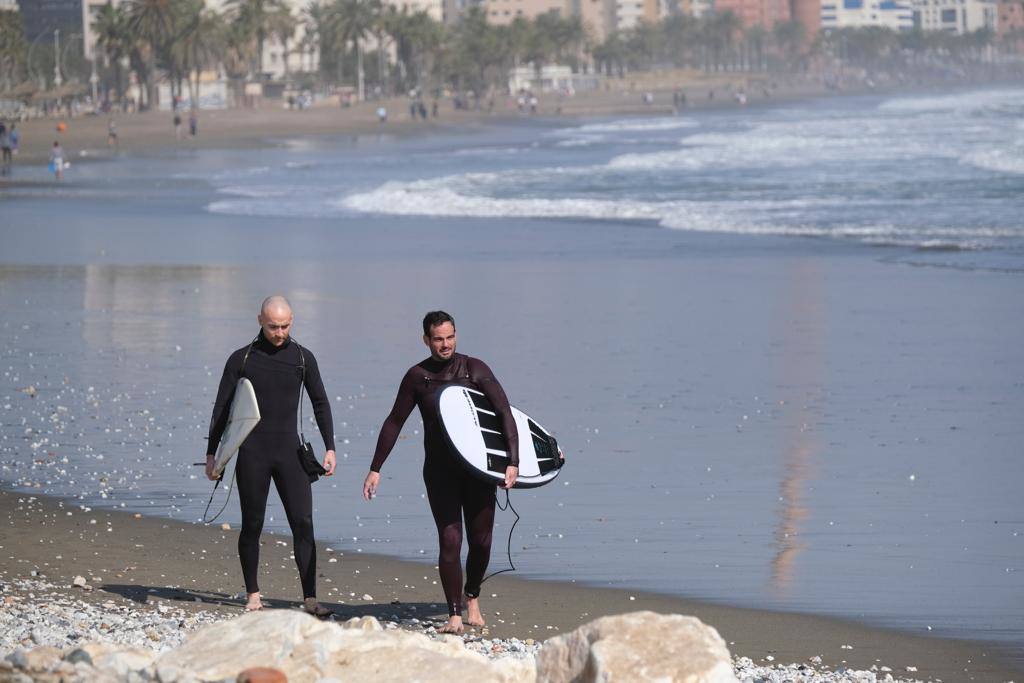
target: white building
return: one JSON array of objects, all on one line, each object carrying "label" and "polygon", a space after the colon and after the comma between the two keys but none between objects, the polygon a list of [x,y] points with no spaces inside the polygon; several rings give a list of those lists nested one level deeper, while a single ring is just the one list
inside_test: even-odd
[{"label": "white building", "polygon": [[690,10],[693,16],[697,18],[700,18],[707,14],[710,14],[713,10],[714,5],[713,0],[691,0],[690,5]]},{"label": "white building", "polygon": [[411,14],[425,12],[430,18],[439,23],[444,21],[445,12],[443,0],[384,0],[384,4],[393,6],[400,11],[405,11]]},{"label": "white building", "polygon": [[17,0],[0,0],[0,10],[11,10],[13,11],[18,9],[18,5]]},{"label": "white building", "polygon": [[904,2],[896,0],[822,0],[821,9],[821,29],[880,27],[888,28],[895,31],[908,31],[914,29],[914,14],[908,0]]},{"label": "white building", "polygon": [[655,23],[659,20],[659,0],[615,0],[615,29],[620,31],[634,28],[642,22]]},{"label": "white building", "polygon": [[[87,60],[93,60],[96,52],[96,38],[93,30],[92,25],[101,7],[108,4],[108,0],[82,0],[82,7],[83,37],[83,47],[84,55]],[[121,4],[122,0],[110,0],[110,4],[116,7]]]},{"label": "white building", "polygon": [[998,12],[998,4],[996,0],[913,0],[913,13],[914,25],[924,31],[943,31],[956,34],[970,33],[982,29],[997,30]]}]

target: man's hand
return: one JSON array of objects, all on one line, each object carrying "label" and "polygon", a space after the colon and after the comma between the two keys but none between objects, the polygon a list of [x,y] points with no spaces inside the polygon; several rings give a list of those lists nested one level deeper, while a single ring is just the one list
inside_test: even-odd
[{"label": "man's hand", "polygon": [[363,498],[368,501],[375,497],[380,480],[380,473],[378,472],[370,471],[367,475],[363,487]]},{"label": "man's hand", "polygon": [[205,473],[208,479],[212,481],[217,481],[220,477],[214,475],[214,466],[215,458],[214,454],[207,454],[206,458]]},{"label": "man's hand", "polygon": [[506,489],[511,489],[514,485],[518,477],[518,467],[514,466],[507,466],[505,473],[504,484],[500,487]]},{"label": "man's hand", "polygon": [[334,450],[328,450],[325,455],[323,466],[326,471],[325,476],[333,476],[336,466],[336,454]]}]

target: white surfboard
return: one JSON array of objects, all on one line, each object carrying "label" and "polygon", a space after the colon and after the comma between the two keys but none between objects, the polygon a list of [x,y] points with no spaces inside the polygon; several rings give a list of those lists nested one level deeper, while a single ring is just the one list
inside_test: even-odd
[{"label": "white surfboard", "polygon": [[219,476],[223,471],[233,456],[261,419],[260,413],[254,389],[250,381],[243,377],[237,383],[227,422],[214,463],[214,474]]},{"label": "white surfboard", "polygon": [[[440,419],[450,444],[469,471],[480,478],[497,483],[502,483],[509,458],[500,420],[484,393],[461,386],[449,386],[440,391],[438,398]],[[544,485],[557,477],[563,462],[560,458],[556,439],[533,419],[513,406],[511,411],[517,427],[519,444],[519,474],[514,488],[531,488]]]}]

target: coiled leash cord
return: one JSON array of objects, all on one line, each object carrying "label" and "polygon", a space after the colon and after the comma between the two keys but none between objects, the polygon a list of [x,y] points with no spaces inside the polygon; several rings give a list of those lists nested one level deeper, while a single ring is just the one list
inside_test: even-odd
[{"label": "coiled leash cord", "polygon": [[222,514],[230,500],[231,492],[234,488],[235,470],[233,467],[231,481],[228,486],[228,494],[223,505],[213,518],[207,519],[206,517],[208,513],[217,489],[222,479],[218,479],[215,483],[214,487],[203,514],[202,519],[202,523],[207,524],[213,523]]},{"label": "coiled leash cord", "polygon": [[506,503],[503,508],[498,499],[497,495],[495,495],[495,504],[501,511],[510,510],[515,516],[515,520],[510,528],[507,545],[507,556],[510,567],[505,569],[495,571],[488,575],[481,581],[481,585],[490,578],[499,574],[517,570],[512,562],[511,549],[511,542],[514,530],[520,520],[520,516],[511,503],[509,493],[509,489],[505,489],[506,497]]}]

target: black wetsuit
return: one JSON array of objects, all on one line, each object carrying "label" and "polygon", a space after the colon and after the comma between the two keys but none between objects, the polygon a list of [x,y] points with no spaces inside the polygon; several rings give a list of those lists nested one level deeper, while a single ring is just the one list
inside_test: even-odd
[{"label": "black wetsuit", "polygon": [[303,358],[305,362],[305,388],[310,398],[326,450],[334,450],[333,422],[328,400],[314,355],[290,339],[277,348],[260,333],[246,359],[247,346],[235,351],[228,359],[221,379],[211,421],[208,451],[214,452],[225,428],[237,381],[243,376],[252,381],[260,411],[260,422],[243,443],[237,456],[236,475],[242,515],[242,527],[238,542],[238,550],[247,592],[258,592],[259,540],[263,525],[270,483],[273,478],[293,534],[293,549],[300,576],[304,598],[315,597],[316,555],[312,515],[312,496],[309,478],[301,466],[297,452],[298,446],[297,421]]},{"label": "black wetsuit", "polygon": [[439,571],[450,615],[461,615],[461,597],[462,571],[460,558],[463,530],[463,514],[468,532],[469,553],[467,558],[465,592],[469,597],[477,597],[489,560],[495,510],[495,485],[473,478],[451,453],[438,417],[437,392],[449,384],[468,386],[482,391],[494,406],[506,436],[511,465],[518,466],[518,437],[507,397],[488,366],[480,360],[455,353],[449,361],[439,361],[429,358],[412,367],[403,378],[393,407],[381,430],[371,467],[371,471],[378,472],[394,446],[402,427],[414,407],[418,405],[423,420],[425,457],[423,467],[423,476],[439,539]]}]

